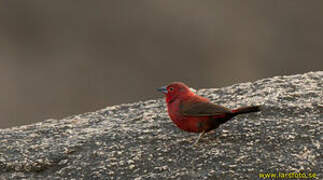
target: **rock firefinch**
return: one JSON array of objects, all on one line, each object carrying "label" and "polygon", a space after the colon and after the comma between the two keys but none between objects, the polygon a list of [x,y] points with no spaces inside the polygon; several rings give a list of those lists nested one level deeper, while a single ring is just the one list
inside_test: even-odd
[{"label": "rock firefinch", "polygon": [[219,105],[212,104],[209,99],[196,95],[188,86],[181,82],[175,82],[157,89],[165,94],[166,98],[167,108],[169,116],[174,123],[175,123],[177,127],[185,131],[191,132],[200,133],[199,138],[195,141],[194,145],[198,143],[200,139],[205,133],[217,128],[222,124],[225,123],[236,115],[241,114],[247,113],[256,112],[260,111],[260,106],[252,106],[244,107],[232,110]]}]

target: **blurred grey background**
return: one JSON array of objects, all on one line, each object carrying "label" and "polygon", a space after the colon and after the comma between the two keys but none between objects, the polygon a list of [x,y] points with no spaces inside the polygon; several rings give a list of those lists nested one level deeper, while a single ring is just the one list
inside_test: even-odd
[{"label": "blurred grey background", "polygon": [[130,0],[88,1],[75,1],[13,0],[0,2],[0,128],[32,123],[49,118],[61,118],[66,116],[95,110],[112,105],[162,97],[155,89],[172,81],[182,81],[195,88],[221,87],[240,82],[252,81],[270,76],[292,74],[323,70],[323,1],[288,0],[284,1],[276,0],[268,1],[262,0],[244,1],[216,0],[202,1],[184,0],[180,1],[164,0],[153,1],[149,0],[136,1]]}]

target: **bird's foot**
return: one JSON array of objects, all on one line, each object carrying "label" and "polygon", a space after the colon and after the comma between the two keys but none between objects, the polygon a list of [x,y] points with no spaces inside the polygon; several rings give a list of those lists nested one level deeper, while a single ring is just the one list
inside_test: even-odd
[{"label": "bird's foot", "polygon": [[196,140],[192,145],[193,147],[197,147],[198,145],[199,140]]},{"label": "bird's foot", "polygon": [[193,145],[193,146],[197,146],[197,144],[201,138],[206,132],[204,131],[201,133],[200,134],[197,139]]}]

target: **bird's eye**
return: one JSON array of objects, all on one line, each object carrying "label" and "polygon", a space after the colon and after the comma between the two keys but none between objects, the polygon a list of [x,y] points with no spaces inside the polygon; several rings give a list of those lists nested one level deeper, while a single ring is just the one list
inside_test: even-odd
[{"label": "bird's eye", "polygon": [[174,89],[175,88],[171,87],[170,86],[169,91],[173,91]]}]

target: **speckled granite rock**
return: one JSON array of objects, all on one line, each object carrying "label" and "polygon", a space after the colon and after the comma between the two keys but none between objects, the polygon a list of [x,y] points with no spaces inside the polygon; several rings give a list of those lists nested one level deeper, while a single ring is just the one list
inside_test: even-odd
[{"label": "speckled granite rock", "polygon": [[255,104],[264,104],[263,112],[238,116],[215,131],[205,136],[197,147],[191,146],[198,135],[181,131],[173,125],[167,115],[164,100],[160,99],[108,107],[98,111],[69,117],[59,120],[51,119],[31,125],[0,130],[0,179],[116,179],[258,179],[261,172],[315,172],[322,178],[322,136],[323,118],[322,114],[323,102],[323,71],[298,75],[286,76],[278,76],[261,80],[251,83],[243,83],[217,89],[203,89],[198,91],[199,94],[209,98],[214,102],[230,107]]}]

